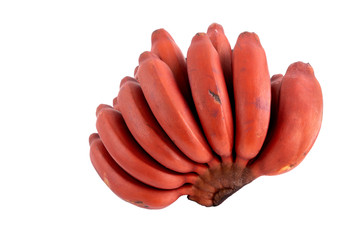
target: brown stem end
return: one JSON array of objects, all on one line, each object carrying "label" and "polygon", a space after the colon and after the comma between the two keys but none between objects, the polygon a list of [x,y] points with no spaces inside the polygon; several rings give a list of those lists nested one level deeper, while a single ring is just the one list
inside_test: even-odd
[{"label": "brown stem end", "polygon": [[211,166],[208,170],[199,176],[198,180],[194,183],[192,192],[187,198],[207,207],[214,206],[218,206],[230,196],[247,184],[251,182],[256,178],[251,172],[248,168],[235,162],[233,163],[221,163]]}]

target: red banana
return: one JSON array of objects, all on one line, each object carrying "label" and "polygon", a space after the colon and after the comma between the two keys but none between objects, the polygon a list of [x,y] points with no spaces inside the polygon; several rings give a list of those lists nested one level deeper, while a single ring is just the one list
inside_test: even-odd
[{"label": "red banana", "polygon": [[207,32],[208,35],[212,43],[219,55],[220,60],[226,84],[229,97],[231,102],[233,102],[233,87],[232,64],[232,51],[231,46],[224,32],[223,28],[220,24],[214,23],[208,27]]},{"label": "red banana", "polygon": [[164,131],[156,120],[150,109],[139,84],[133,81],[127,81],[121,88],[118,97],[119,109],[132,135],[145,151],[161,164],[166,167],[177,172],[183,173],[196,172],[203,172],[206,168],[205,166],[196,163],[188,159],[174,144]]},{"label": "red banana", "polygon": [[280,91],[277,118],[271,138],[259,155],[253,162],[250,167],[254,175],[277,175],[288,171],[295,167],[302,161],[313,145],[320,130],[322,118],[322,109],[323,105],[321,88],[314,74],[312,67],[308,64],[297,62],[290,65],[282,81]]},{"label": "red banana", "polygon": [[151,51],[158,56],[161,60],[167,64],[173,73],[177,85],[182,95],[186,100],[188,105],[191,106],[193,105],[191,98],[191,94],[190,87],[187,74],[186,63],[184,56],[179,48],[171,36],[166,30],[162,29],[158,29],[153,32],[151,38]]},{"label": "red banana", "polygon": [[198,33],[193,38],[187,54],[188,74],[193,98],[200,121],[206,137],[212,149],[226,161],[232,162],[232,154],[234,135],[233,119],[232,115],[231,106],[218,53],[212,44],[206,33]]},{"label": "red banana", "polygon": [[236,128],[235,135],[235,149],[237,157],[237,161],[244,165],[251,159],[257,155],[263,144],[267,133],[270,116],[270,106],[271,92],[270,79],[266,57],[264,50],[261,45],[258,36],[254,33],[245,32],[239,35],[239,36],[233,51],[233,60],[232,58],[233,70],[234,96],[235,102],[235,113],[236,117],[235,124]]},{"label": "red banana", "polygon": [[107,150],[114,159],[124,170],[135,178],[144,183],[151,186],[163,189],[174,189],[179,187],[186,183],[192,183],[196,181],[198,175],[192,174],[180,174],[169,170],[159,164],[146,153],[138,144],[132,136],[128,129],[120,112],[108,107],[105,107],[98,112],[96,126],[99,134]]},{"label": "red banana", "polygon": [[180,91],[172,72],[168,65],[153,54],[146,52],[140,56],[139,61],[138,78],[145,97],[154,115],[161,126],[179,149],[192,160],[200,163],[204,163],[208,162],[214,158],[213,154],[204,137],[201,130],[196,121],[183,96]]},{"label": "red banana", "polygon": [[191,185],[186,185],[176,189],[170,190],[162,190],[151,187],[142,183],[131,176],[122,169],[113,159],[108,152],[100,139],[98,134],[91,134],[89,139],[90,145],[90,159],[95,169],[101,178],[114,193],[122,199],[140,207],[152,209],[160,209],[168,206],[178,199],[182,195],[186,195],[191,194]]}]

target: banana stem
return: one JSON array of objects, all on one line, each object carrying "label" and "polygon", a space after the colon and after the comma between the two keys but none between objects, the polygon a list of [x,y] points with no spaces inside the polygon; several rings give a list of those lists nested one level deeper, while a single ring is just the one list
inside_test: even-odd
[{"label": "banana stem", "polygon": [[233,162],[233,156],[231,155],[229,156],[222,156],[221,160],[223,164],[232,164]]},{"label": "banana stem", "polygon": [[189,195],[188,198],[202,205],[207,206],[218,206],[225,200],[244,186],[253,181],[256,177],[252,173],[250,169],[245,166],[241,161],[239,165],[236,161],[230,164],[227,160],[226,162],[220,162],[215,164],[211,164],[209,170],[203,174],[199,175],[197,181],[193,184],[192,191]]}]

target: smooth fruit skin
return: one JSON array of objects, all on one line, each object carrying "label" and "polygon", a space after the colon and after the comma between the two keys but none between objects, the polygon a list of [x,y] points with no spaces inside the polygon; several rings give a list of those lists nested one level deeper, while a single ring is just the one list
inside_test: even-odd
[{"label": "smooth fruit skin", "polygon": [[207,34],[209,37],[213,45],[217,52],[218,52],[226,84],[229,96],[231,102],[233,102],[233,87],[232,64],[232,51],[231,46],[224,32],[223,28],[220,24],[214,23],[209,26],[207,30]]},{"label": "smooth fruit skin", "polygon": [[192,160],[199,163],[204,163],[208,162],[214,158],[211,150],[203,134],[185,100],[185,99],[181,93],[171,70],[165,63],[156,56],[148,52],[144,52],[139,58],[138,78],[145,97],[155,117],[163,129],[179,149]]},{"label": "smooth fruit skin", "polygon": [[278,111],[276,123],[274,127],[274,131],[269,142],[250,166],[253,173],[258,176],[263,175],[275,175],[287,172],[297,166],[305,157],[311,148],[315,141],[319,132],[321,126],[323,107],[322,92],[319,84],[310,65],[301,62],[297,62],[290,65],[282,81],[280,90]]},{"label": "smooth fruit skin", "polygon": [[174,144],[161,127],[152,113],[150,108],[147,103],[140,86],[139,83],[133,81],[129,81],[122,85],[118,95],[118,107],[132,135],[145,151],[161,164],[167,168],[182,173],[186,173],[199,171],[199,167],[204,171],[205,166],[196,163],[187,158]]},{"label": "smooth fruit skin", "polygon": [[101,139],[111,156],[125,171],[135,178],[144,183],[151,186],[163,189],[174,189],[179,187],[188,182],[194,182],[198,177],[194,174],[180,174],[167,169],[158,163],[147,154],[138,144],[130,133],[120,112],[108,107],[102,109],[98,112],[96,126]]},{"label": "smooth fruit skin", "polygon": [[187,102],[188,105],[191,106],[193,105],[191,98],[191,92],[187,74],[186,63],[184,56],[176,43],[169,33],[164,29],[158,29],[153,32],[151,38],[151,51],[158,56],[161,60],[167,64],[173,73],[177,85],[181,93]]},{"label": "smooth fruit skin", "polygon": [[118,197],[139,207],[151,209],[160,209],[168,206],[178,199],[182,195],[189,194],[191,191],[189,185],[172,190],[162,190],[151,187],[142,183],[131,176],[127,173],[115,162],[106,149],[101,140],[98,134],[95,133],[90,135],[89,141],[90,143],[90,156],[91,162],[97,172],[101,178],[106,184]]},{"label": "smooth fruit skin", "polygon": [[271,94],[270,77],[265,52],[260,43],[258,36],[254,33],[244,32],[239,35],[233,51],[233,57],[232,61],[233,67],[233,78],[235,106],[235,149],[238,162],[245,164],[257,155],[263,144],[267,133],[270,117],[270,108]]},{"label": "smooth fruit skin", "polygon": [[188,74],[193,98],[200,121],[206,137],[213,150],[219,155],[224,158],[232,158],[232,154],[234,134],[233,120],[231,106],[224,77],[218,52],[215,49],[206,33],[198,33],[193,38],[187,54]]}]

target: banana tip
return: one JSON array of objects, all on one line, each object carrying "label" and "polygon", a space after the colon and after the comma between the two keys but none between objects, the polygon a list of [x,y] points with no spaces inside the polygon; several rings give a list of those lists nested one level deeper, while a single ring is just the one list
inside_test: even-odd
[{"label": "banana tip", "polygon": [[314,74],[314,71],[310,63],[305,63],[301,61],[298,61],[293,63],[288,67],[287,72],[300,72],[306,74]]},{"label": "banana tip", "polygon": [[97,107],[96,112],[96,116],[98,116],[101,111],[106,108],[113,108],[109,105],[105,104],[101,104]]},{"label": "banana tip", "polygon": [[169,38],[170,36],[168,32],[163,28],[160,28],[152,32],[151,38],[152,44],[158,40],[163,37]]},{"label": "banana tip", "polygon": [[140,64],[148,59],[153,58],[158,58],[157,55],[150,51],[146,51],[142,53],[141,53],[139,57],[139,64]]},{"label": "banana tip", "polygon": [[93,141],[100,138],[98,134],[99,133],[92,133],[89,137],[89,145],[91,145]]},{"label": "banana tip", "polygon": [[237,43],[246,42],[244,41],[249,42],[254,42],[258,44],[260,44],[260,40],[258,36],[255,32],[251,32],[245,31],[246,32],[242,32],[238,37],[238,39]]},{"label": "banana tip", "polygon": [[221,25],[217,23],[212,23],[208,28],[207,32],[209,33],[212,32],[224,32],[224,30],[222,26],[223,25]]},{"label": "banana tip", "polygon": [[198,41],[200,41],[206,38],[208,38],[208,37],[207,33],[203,32],[199,32],[197,33],[196,33],[192,40],[192,43]]}]

